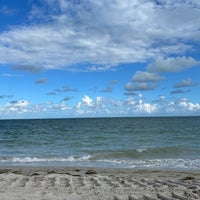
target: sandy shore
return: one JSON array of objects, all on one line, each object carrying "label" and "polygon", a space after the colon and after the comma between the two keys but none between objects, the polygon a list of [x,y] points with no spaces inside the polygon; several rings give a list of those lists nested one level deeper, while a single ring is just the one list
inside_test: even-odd
[{"label": "sandy shore", "polygon": [[144,170],[118,169],[97,169],[75,168],[16,168],[4,168],[0,168],[0,200],[58,200],[129,200],[176,200],[191,200],[196,199],[200,200],[200,172],[185,172]]}]

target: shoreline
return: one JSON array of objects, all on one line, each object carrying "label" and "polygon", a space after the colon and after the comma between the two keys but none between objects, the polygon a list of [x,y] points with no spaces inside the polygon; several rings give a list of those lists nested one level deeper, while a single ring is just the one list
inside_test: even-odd
[{"label": "shoreline", "polygon": [[66,165],[56,165],[50,164],[52,165],[0,165],[0,173],[1,175],[1,170],[8,170],[8,172],[15,171],[15,170],[26,171],[34,171],[42,170],[47,171],[45,170],[65,171],[70,170],[68,171],[73,171],[77,170],[82,171],[91,170],[95,170],[98,172],[127,172],[141,172],[139,171],[146,172],[155,172],[178,173],[193,173],[200,174],[200,169],[194,168],[177,168],[157,167],[153,168],[153,167],[146,168],[148,167],[132,167],[134,168],[128,167],[121,167],[93,166],[86,166]]},{"label": "shoreline", "polygon": [[141,200],[170,200],[174,199],[185,200],[191,200],[200,199],[200,170],[193,171],[173,170],[143,169],[102,168],[86,167],[78,167],[38,166],[16,166],[0,166],[0,200],[36,199],[41,200],[47,199],[50,200],[86,200],[84,199],[97,200],[103,199],[106,200]]}]

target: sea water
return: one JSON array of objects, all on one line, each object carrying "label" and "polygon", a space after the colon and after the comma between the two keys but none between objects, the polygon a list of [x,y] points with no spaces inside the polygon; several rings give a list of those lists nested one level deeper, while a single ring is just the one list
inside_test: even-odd
[{"label": "sea water", "polygon": [[200,117],[141,117],[139,118],[84,118],[76,119],[52,119],[0,120],[0,166],[72,166],[95,167],[120,168],[154,168],[195,169],[200,169]]}]

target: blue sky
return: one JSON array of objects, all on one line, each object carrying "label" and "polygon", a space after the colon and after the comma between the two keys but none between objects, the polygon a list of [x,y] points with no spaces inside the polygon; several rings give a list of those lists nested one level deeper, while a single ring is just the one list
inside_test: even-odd
[{"label": "blue sky", "polygon": [[34,118],[69,117],[99,117],[122,116],[161,116],[200,115],[200,87],[199,83],[200,69],[200,1],[192,0],[183,1],[175,0],[164,1],[160,0],[70,0],[0,0],[0,7],[0,104],[0,118]]}]

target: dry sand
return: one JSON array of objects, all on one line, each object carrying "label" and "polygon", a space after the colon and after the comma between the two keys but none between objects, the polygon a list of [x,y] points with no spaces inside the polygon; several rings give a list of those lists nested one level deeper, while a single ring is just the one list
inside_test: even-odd
[{"label": "dry sand", "polygon": [[107,169],[65,168],[18,168],[0,168],[0,200],[81,200],[157,200],[193,200],[195,199],[200,200],[200,172],[185,172],[144,170],[118,169]]}]

